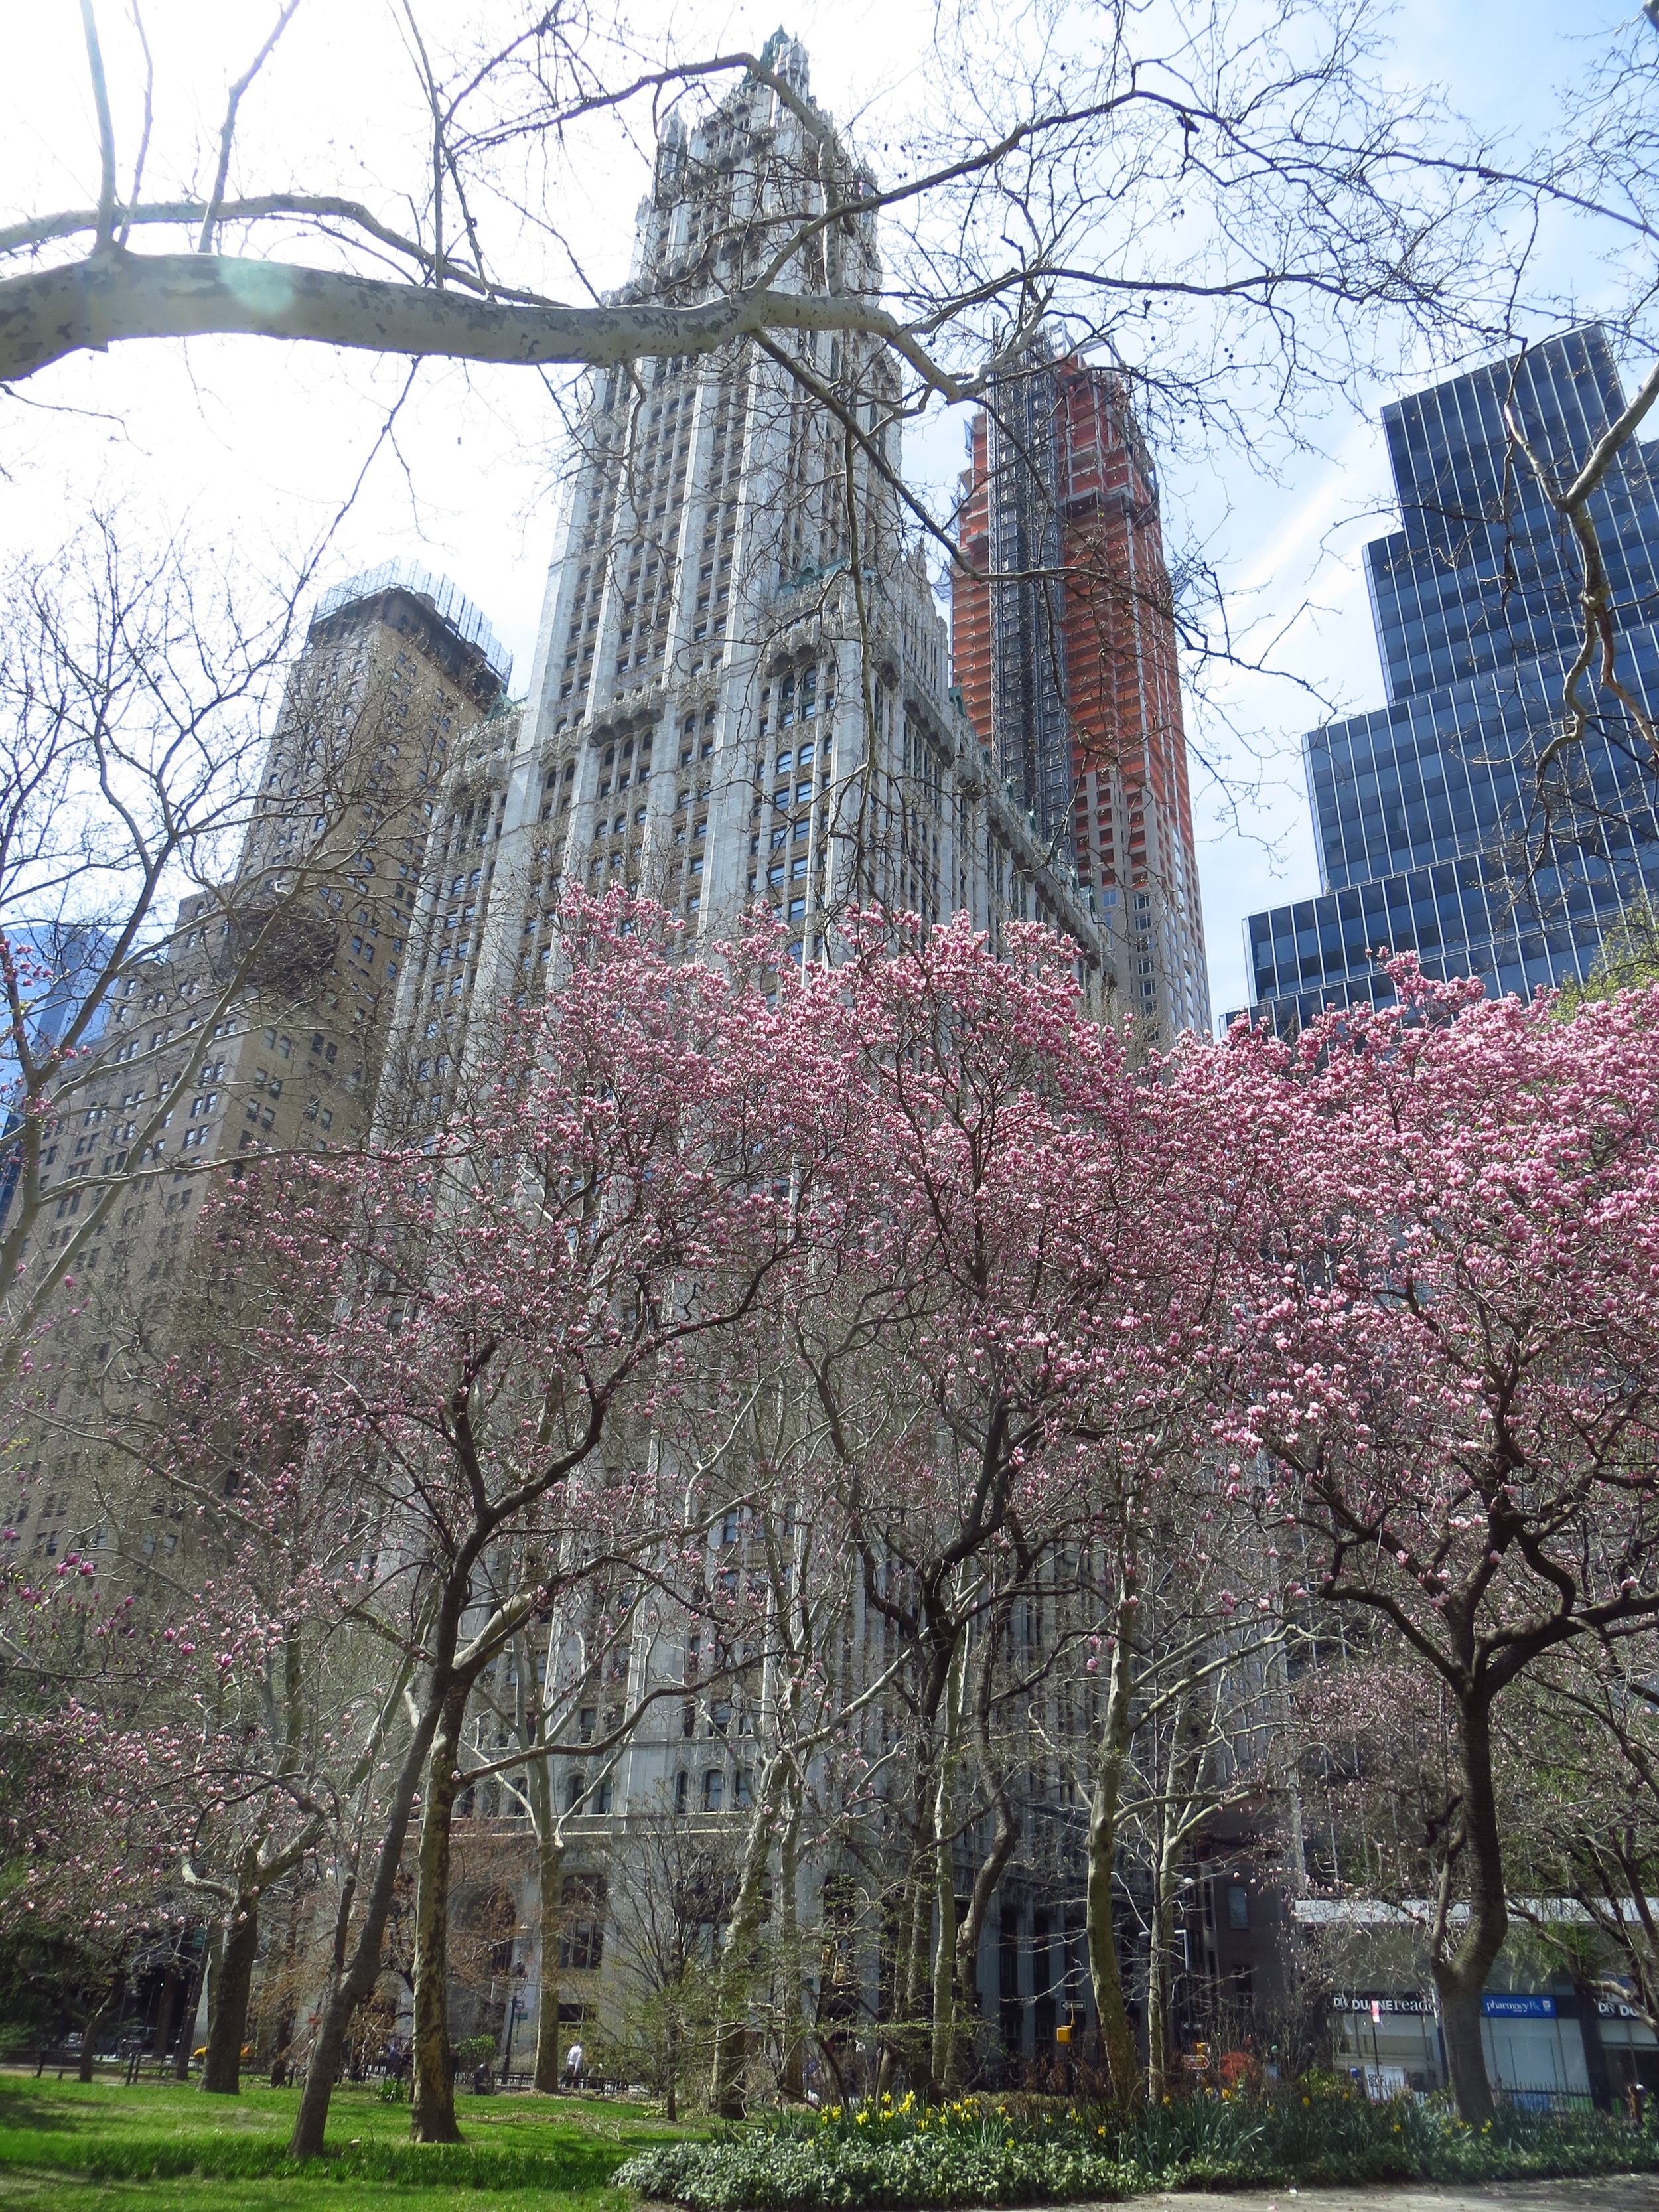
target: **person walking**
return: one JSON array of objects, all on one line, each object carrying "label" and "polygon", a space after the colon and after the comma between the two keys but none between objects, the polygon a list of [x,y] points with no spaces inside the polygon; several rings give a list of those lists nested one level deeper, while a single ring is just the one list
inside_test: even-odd
[{"label": "person walking", "polygon": [[579,2039],[573,2042],[568,2049],[565,2063],[565,2087],[568,2092],[576,2087],[580,2076],[584,2058],[583,2046]]}]

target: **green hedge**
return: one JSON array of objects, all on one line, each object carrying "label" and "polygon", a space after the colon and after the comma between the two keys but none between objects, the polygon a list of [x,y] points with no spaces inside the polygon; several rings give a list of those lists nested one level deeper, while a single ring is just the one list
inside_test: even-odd
[{"label": "green hedge", "polygon": [[1171,2101],[1124,2124],[1102,2114],[1026,2100],[969,2099],[932,2109],[909,2100],[777,2116],[698,2142],[674,2142],[636,2154],[615,2177],[645,2197],[677,2201],[701,2212],[736,2212],[750,2206],[795,2212],[846,2207],[961,2207],[1113,2197],[1174,2188],[1547,2178],[1659,2167],[1659,2136],[1594,2114],[1553,2116],[1506,2110],[1485,2130],[1468,2129],[1443,2107],[1406,2100],[1375,2106],[1352,2094],[1292,2094],[1270,2102],[1212,2094]]}]

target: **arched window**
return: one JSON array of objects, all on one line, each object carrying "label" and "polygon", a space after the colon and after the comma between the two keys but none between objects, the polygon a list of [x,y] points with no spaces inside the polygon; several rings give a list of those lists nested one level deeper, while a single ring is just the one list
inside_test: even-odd
[{"label": "arched window", "polygon": [[674,1787],[674,1808],[678,1814],[684,1814],[688,1808],[689,1786],[689,1776],[685,1771],[682,1770],[676,1774]]},{"label": "arched window", "polygon": [[702,1804],[705,1812],[714,1813],[721,1809],[723,1801],[724,1784],[723,1771],[718,1768],[710,1768],[705,1771],[702,1785]]},{"label": "arched window", "polygon": [[585,1790],[585,1777],[579,1771],[571,1774],[567,1779],[565,1811],[568,1814],[574,1814],[580,1809]]}]

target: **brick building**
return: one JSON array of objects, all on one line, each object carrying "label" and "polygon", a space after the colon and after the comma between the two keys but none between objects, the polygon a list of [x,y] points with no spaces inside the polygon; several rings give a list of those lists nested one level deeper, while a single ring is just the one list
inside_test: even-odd
[{"label": "brick building", "polygon": [[954,571],[952,645],[955,677],[971,725],[1049,853],[1067,852],[1111,946],[1123,1003],[1166,1038],[1188,1027],[1208,1032],[1209,1001],[1170,585],[1163,549],[1157,477],[1121,376],[1041,354],[994,381],[989,407],[971,425],[969,467],[963,474],[957,540],[971,571]]}]

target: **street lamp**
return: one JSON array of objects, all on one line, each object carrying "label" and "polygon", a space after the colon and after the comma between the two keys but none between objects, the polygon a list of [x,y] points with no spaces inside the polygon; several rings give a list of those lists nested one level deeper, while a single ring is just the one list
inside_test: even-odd
[{"label": "street lamp", "polygon": [[510,1990],[507,2027],[502,2054],[501,2072],[503,2087],[507,2085],[510,2073],[513,2039],[517,2019],[521,2005],[520,1987],[527,1969],[522,1962],[512,1968],[515,1984]]}]

